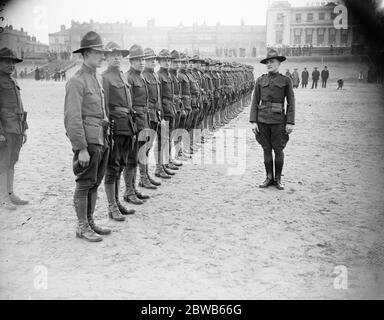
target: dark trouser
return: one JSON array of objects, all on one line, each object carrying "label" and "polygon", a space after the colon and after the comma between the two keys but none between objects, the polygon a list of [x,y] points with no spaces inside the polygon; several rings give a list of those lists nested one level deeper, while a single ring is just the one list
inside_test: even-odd
[{"label": "dark trouser", "polygon": [[284,153],[283,151],[286,145],[289,140],[289,135],[285,132],[285,123],[279,124],[272,124],[258,123],[259,132],[256,136],[256,139],[262,147],[264,152],[264,162],[267,174],[271,179],[273,176],[273,162],[272,149],[275,154],[275,176],[280,178],[283,167],[284,161]]},{"label": "dark trouser", "polygon": [[314,88],[317,88],[318,80],[313,80],[312,86],[312,90]]},{"label": "dark trouser", "polygon": [[114,136],[114,145],[113,150],[110,150],[109,162],[106,170],[105,181],[106,184],[111,184],[115,183],[117,179],[120,179],[121,173],[124,168],[127,164],[129,155],[131,153],[135,156],[133,153],[138,152],[133,149],[134,145],[134,136],[116,135],[118,136]]},{"label": "dark trouser", "polygon": [[302,83],[302,88],[307,88],[307,82],[303,83],[305,82]]},{"label": "dark trouser", "polygon": [[326,88],[327,80],[328,79],[322,79],[322,88]]},{"label": "dark trouser", "polygon": [[6,132],[5,137],[7,141],[5,146],[1,147],[0,148],[0,173],[5,172],[14,167],[19,158],[19,154],[21,149],[23,140],[23,136],[19,134],[7,134]]},{"label": "dark trouser", "polygon": [[166,147],[163,155],[164,163],[168,163],[171,157],[172,145],[171,136],[172,138],[172,133],[175,128],[175,118],[165,116],[164,118],[168,125],[169,126],[164,129],[168,130],[167,135]]}]

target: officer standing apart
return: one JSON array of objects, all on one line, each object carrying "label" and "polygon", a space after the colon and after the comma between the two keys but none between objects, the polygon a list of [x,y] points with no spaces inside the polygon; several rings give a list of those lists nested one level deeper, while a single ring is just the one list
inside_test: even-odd
[{"label": "officer standing apart", "polygon": [[[278,55],[276,50],[270,49],[265,59],[261,60],[261,63],[266,64],[268,72],[257,79],[253,96],[250,115],[250,122],[255,124],[253,130],[257,140],[262,147],[264,152],[264,161],[267,177],[260,187],[265,188],[275,184],[279,190],[284,189],[281,178],[284,161],[284,149],[289,139],[289,134],[292,132],[295,121],[295,101],[291,78],[278,73],[281,62],[286,61],[286,57]],[[273,173],[273,161],[272,150],[274,151],[275,157],[274,163],[276,168]],[[286,113],[284,109],[284,100],[287,101]]]},{"label": "officer standing apart", "polygon": [[317,68],[318,67],[315,67],[312,73],[312,85],[311,89],[317,89],[317,86],[320,75],[320,73]]},{"label": "officer standing apart", "polygon": [[64,108],[64,122],[67,135],[71,143],[74,154],[73,161],[73,170],[76,177],[76,187],[74,195],[74,203],[78,221],[76,233],[77,237],[93,242],[102,241],[100,235],[110,234],[111,230],[98,227],[93,220],[93,216],[96,204],[98,188],[104,176],[108,160],[109,150],[107,140],[108,121],[105,109],[104,96],[101,77],[96,71],[101,65],[104,59],[105,50],[101,38],[96,32],[90,31],[82,38],[80,48],[72,52],[81,54],[84,60],[81,67],[67,83]]},{"label": "officer standing apart", "polygon": [[325,66],[321,73],[322,84],[322,88],[326,88],[328,77],[329,79],[329,72],[327,68],[327,66]]},{"label": "officer standing apart", "polygon": [[14,180],[14,167],[19,158],[19,154],[22,146],[26,141],[27,137],[25,132],[28,127],[26,121],[26,113],[24,110],[20,95],[20,88],[15,79],[11,76],[15,69],[15,64],[24,61],[16,56],[10,49],[5,47],[0,50],[0,209],[12,210],[16,210],[15,205],[26,205],[29,201],[22,200],[14,194],[13,188]]},{"label": "officer standing apart", "polygon": [[108,64],[108,68],[102,75],[106,109],[107,114],[111,123],[110,130],[110,138],[113,143],[111,147],[108,166],[106,172],[105,181],[105,189],[108,201],[108,209],[109,217],[117,221],[125,221],[124,215],[133,214],[134,210],[129,210],[124,207],[119,200],[119,194],[121,174],[127,162],[128,154],[133,152],[134,141],[137,130],[134,120],[134,111],[132,107],[132,100],[129,86],[120,69],[121,62],[124,57],[128,56],[129,51],[119,48],[118,44],[110,41],[106,46],[107,49],[112,51],[106,54],[106,59]]}]

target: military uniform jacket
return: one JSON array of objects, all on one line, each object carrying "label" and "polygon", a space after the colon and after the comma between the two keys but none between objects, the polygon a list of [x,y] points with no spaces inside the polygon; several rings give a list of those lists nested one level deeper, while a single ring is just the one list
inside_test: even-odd
[{"label": "military uniform jacket", "polygon": [[23,125],[23,117],[24,111],[22,102],[20,94],[20,88],[17,83],[17,82],[13,77],[9,75],[4,73],[0,73],[0,134],[23,134],[28,127],[25,121]]},{"label": "military uniform jacket", "polygon": [[161,102],[164,115],[164,116],[169,117],[175,117],[176,113],[176,110],[174,104],[174,91],[173,84],[170,73],[169,73],[168,69],[162,68],[161,67],[157,74],[160,82]]},{"label": "military uniform jacket", "polygon": [[[270,73],[263,75],[257,79],[252,100],[250,116],[250,122],[258,122],[270,124],[280,124],[282,123],[295,124],[295,100],[292,83],[291,79],[279,73]],[[284,109],[284,104],[285,100],[287,100],[286,113]]]},{"label": "military uniform jacket", "polygon": [[321,73],[317,70],[314,70],[312,73],[312,79],[315,80],[319,80],[320,74]]},{"label": "military uniform jacket", "polygon": [[148,101],[148,92],[147,88],[146,83],[140,71],[130,68],[127,73],[127,81],[131,88],[132,100],[133,108],[135,112],[135,123],[139,131],[146,128],[149,128],[149,124]]},{"label": "military uniform jacket", "polygon": [[176,111],[176,112],[180,112],[184,108],[181,102],[181,90],[180,83],[178,78],[177,71],[176,69],[169,69],[169,72],[171,77],[174,93],[174,104]]},{"label": "military uniform jacket", "polygon": [[114,127],[113,135],[124,135],[131,136],[137,134],[137,129],[133,117],[134,112],[132,105],[131,89],[128,83],[124,77],[122,71],[116,68],[108,68],[102,75],[103,79],[103,83],[106,111],[109,120],[114,122]]},{"label": "military uniform jacket", "polygon": [[67,135],[72,145],[73,150],[81,150],[87,148],[88,144],[104,145],[106,143],[105,138],[105,126],[109,123],[105,111],[104,91],[102,85],[102,78],[96,71],[83,64],[81,67],[67,83],[64,107],[64,122]]},{"label": "military uniform jacket", "polygon": [[190,81],[185,69],[180,69],[178,74],[178,78],[180,85],[181,92],[181,96],[184,108],[188,111],[192,110],[191,109],[191,94]]},{"label": "military uniform jacket", "polygon": [[148,90],[148,106],[150,118],[151,122],[160,122],[163,117],[163,113],[161,103],[160,88],[160,84],[159,80],[157,76],[152,69],[146,69],[142,73],[144,79],[146,83]]}]

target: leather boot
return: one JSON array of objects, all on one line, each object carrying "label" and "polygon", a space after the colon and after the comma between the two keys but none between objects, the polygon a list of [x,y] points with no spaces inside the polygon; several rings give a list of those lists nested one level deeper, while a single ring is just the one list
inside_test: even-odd
[{"label": "leather boot", "polygon": [[273,162],[271,161],[267,161],[269,162],[264,162],[266,171],[266,176],[267,174],[265,181],[261,184],[258,186],[261,188],[266,188],[272,185],[274,185],[273,170]]},{"label": "leather boot", "polygon": [[174,163],[170,161],[169,163],[165,165],[167,169],[174,170],[179,170],[179,167],[174,164]]},{"label": "leather boot", "polygon": [[149,173],[149,167],[147,163],[146,166],[146,170],[148,179],[151,183],[152,184],[156,186],[160,186],[161,184],[162,183],[154,179],[153,178]]},{"label": "leather boot", "polygon": [[9,196],[7,184],[7,171],[3,171],[5,172],[0,172],[0,209],[8,210],[9,211],[13,211],[17,209],[17,207],[13,205],[10,199],[9,200]]},{"label": "leather boot", "polygon": [[7,171],[7,187],[10,201],[15,205],[27,205],[29,202],[25,200],[20,199],[17,195],[14,194],[13,185],[14,187],[14,168],[12,168]]},{"label": "leather boot", "polygon": [[133,204],[140,205],[144,203],[143,201],[138,198],[137,197],[134,188],[133,184],[134,182],[134,175],[136,175],[136,167],[126,167],[123,172],[126,186],[126,190],[124,195],[124,199],[125,201]]},{"label": "leather boot", "polygon": [[139,186],[144,188],[151,189],[157,189],[157,187],[151,183],[149,179],[148,178],[146,170],[146,165],[144,164],[139,164],[140,179]]},{"label": "leather boot", "polygon": [[87,218],[88,197],[75,197],[74,202],[74,204],[76,212],[78,219],[78,225],[76,229],[76,236],[79,238],[84,239],[91,242],[97,242],[102,241],[102,237],[101,237],[89,226]]},{"label": "leather boot", "polygon": [[183,165],[182,162],[177,161],[175,158],[170,155],[170,162],[174,165],[178,167],[179,167]]},{"label": "leather boot", "polygon": [[97,198],[97,193],[98,192],[88,193],[87,217],[87,218],[89,225],[93,231],[100,235],[107,235],[111,233],[111,230],[109,229],[98,226],[96,224],[93,217],[95,209]]},{"label": "leather boot", "polygon": [[119,197],[120,183],[120,179],[116,179],[115,188],[115,198],[117,206],[122,215],[130,215],[135,213],[135,210],[133,209],[128,209],[120,202]]},{"label": "leather boot", "polygon": [[284,190],[284,185],[281,181],[281,178],[283,166],[283,161],[276,161],[275,159],[275,175],[276,177],[275,182],[276,188],[280,190]]},{"label": "leather boot", "polygon": [[164,171],[167,175],[171,176],[175,175],[175,173],[167,168],[166,165],[162,165]]},{"label": "leather boot", "polygon": [[155,175],[156,177],[160,177],[164,179],[170,179],[171,177],[167,174],[166,173],[163,168],[162,165],[158,165],[160,164],[156,165]]},{"label": "leather boot", "polygon": [[113,183],[109,184],[104,184],[108,202],[108,217],[116,221],[123,221],[126,219],[125,218],[121,213],[117,205],[116,200],[116,191],[115,193],[116,187],[116,183]]},{"label": "leather boot", "polygon": [[133,187],[136,195],[138,199],[143,200],[145,203],[145,200],[150,198],[150,196],[145,194],[143,194],[140,192],[138,190],[136,186],[136,175],[134,175],[133,182]]}]

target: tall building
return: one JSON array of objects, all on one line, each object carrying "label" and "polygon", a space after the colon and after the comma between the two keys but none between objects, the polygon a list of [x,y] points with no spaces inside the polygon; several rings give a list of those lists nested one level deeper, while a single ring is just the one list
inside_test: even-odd
[{"label": "tall building", "polygon": [[0,48],[7,47],[11,49],[20,57],[27,59],[41,59],[47,57],[47,53],[49,49],[48,45],[37,41],[36,37],[30,35],[21,28],[20,30],[14,29],[12,25],[5,26],[3,31],[0,35]]},{"label": "tall building", "polygon": [[316,5],[298,6],[293,6],[287,1],[275,1],[269,7],[267,11],[267,25],[266,30],[267,34],[266,39],[267,46],[295,46],[312,45],[315,49],[318,47],[341,47],[350,48],[355,45],[361,45],[363,41],[362,37],[358,30],[359,26],[354,24],[353,17],[348,15],[348,25],[347,29],[335,28],[334,23],[335,18],[340,14],[338,10],[334,11],[335,7],[340,3],[336,2],[317,2]]},{"label": "tall building", "polygon": [[154,19],[148,21],[146,26],[134,26],[129,22],[103,23],[91,21],[82,23],[72,21],[70,29],[62,25],[60,31],[49,34],[49,42],[50,50],[57,52],[68,51],[72,51],[79,47],[82,36],[87,32],[91,30],[98,32],[102,37],[104,42],[113,41],[126,48],[134,44],[138,44],[144,47],[151,47],[157,52],[164,48],[180,50],[189,54],[199,53],[203,56],[236,57],[248,57],[257,56],[265,54],[265,26],[251,25],[244,25],[243,20],[239,26],[222,26],[218,23],[214,26],[207,26],[204,22],[202,25],[184,26],[181,23],[177,26],[172,27],[162,26],[156,26]]}]

